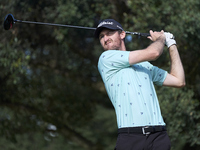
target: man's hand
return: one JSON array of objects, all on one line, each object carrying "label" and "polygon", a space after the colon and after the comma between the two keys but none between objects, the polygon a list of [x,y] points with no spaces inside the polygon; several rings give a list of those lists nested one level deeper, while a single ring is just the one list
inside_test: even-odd
[{"label": "man's hand", "polygon": [[164,32],[166,39],[165,43],[168,48],[173,45],[176,45],[176,42],[174,38],[173,34],[172,34],[168,32]]},{"label": "man's hand", "polygon": [[159,31],[161,32],[154,31],[154,33],[151,29],[150,31],[150,35],[152,35],[147,37],[148,38],[152,41],[154,42],[155,41],[159,39],[160,38],[164,39],[165,41],[165,35],[163,30]]}]

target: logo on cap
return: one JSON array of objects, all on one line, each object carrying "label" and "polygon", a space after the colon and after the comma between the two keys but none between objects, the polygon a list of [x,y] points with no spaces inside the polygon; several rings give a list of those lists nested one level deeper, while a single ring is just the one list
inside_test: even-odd
[{"label": "logo on cap", "polygon": [[113,22],[105,21],[104,21],[100,23],[97,28],[98,28],[104,25],[113,25]]}]

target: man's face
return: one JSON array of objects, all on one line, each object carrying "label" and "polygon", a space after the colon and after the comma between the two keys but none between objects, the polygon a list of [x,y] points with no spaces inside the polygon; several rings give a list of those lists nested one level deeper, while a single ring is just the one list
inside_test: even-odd
[{"label": "man's face", "polygon": [[101,44],[105,51],[106,50],[121,50],[121,46],[122,40],[118,31],[115,30],[103,29],[99,35],[99,39]]}]

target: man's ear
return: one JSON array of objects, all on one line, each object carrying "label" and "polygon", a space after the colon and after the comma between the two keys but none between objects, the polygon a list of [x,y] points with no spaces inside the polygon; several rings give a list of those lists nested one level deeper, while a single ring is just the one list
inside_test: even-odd
[{"label": "man's ear", "polygon": [[120,34],[121,39],[124,39],[126,35],[125,31],[122,31]]}]

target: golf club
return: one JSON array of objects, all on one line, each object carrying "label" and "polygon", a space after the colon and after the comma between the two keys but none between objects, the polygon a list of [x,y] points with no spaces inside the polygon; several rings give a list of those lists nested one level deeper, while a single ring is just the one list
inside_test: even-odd
[{"label": "golf club", "polygon": [[[24,21],[15,19],[13,15],[11,14],[7,14],[4,20],[3,26],[5,30],[7,30],[11,29],[16,22],[23,23],[33,24],[44,25],[54,26],[63,27],[75,28],[84,29],[94,30],[97,28],[87,27],[80,26],[68,25],[58,24],[50,23],[36,22],[28,21]],[[145,33],[133,32],[125,31],[127,35],[128,34],[129,34],[141,36],[145,36],[146,37],[151,35],[149,33]]]}]

